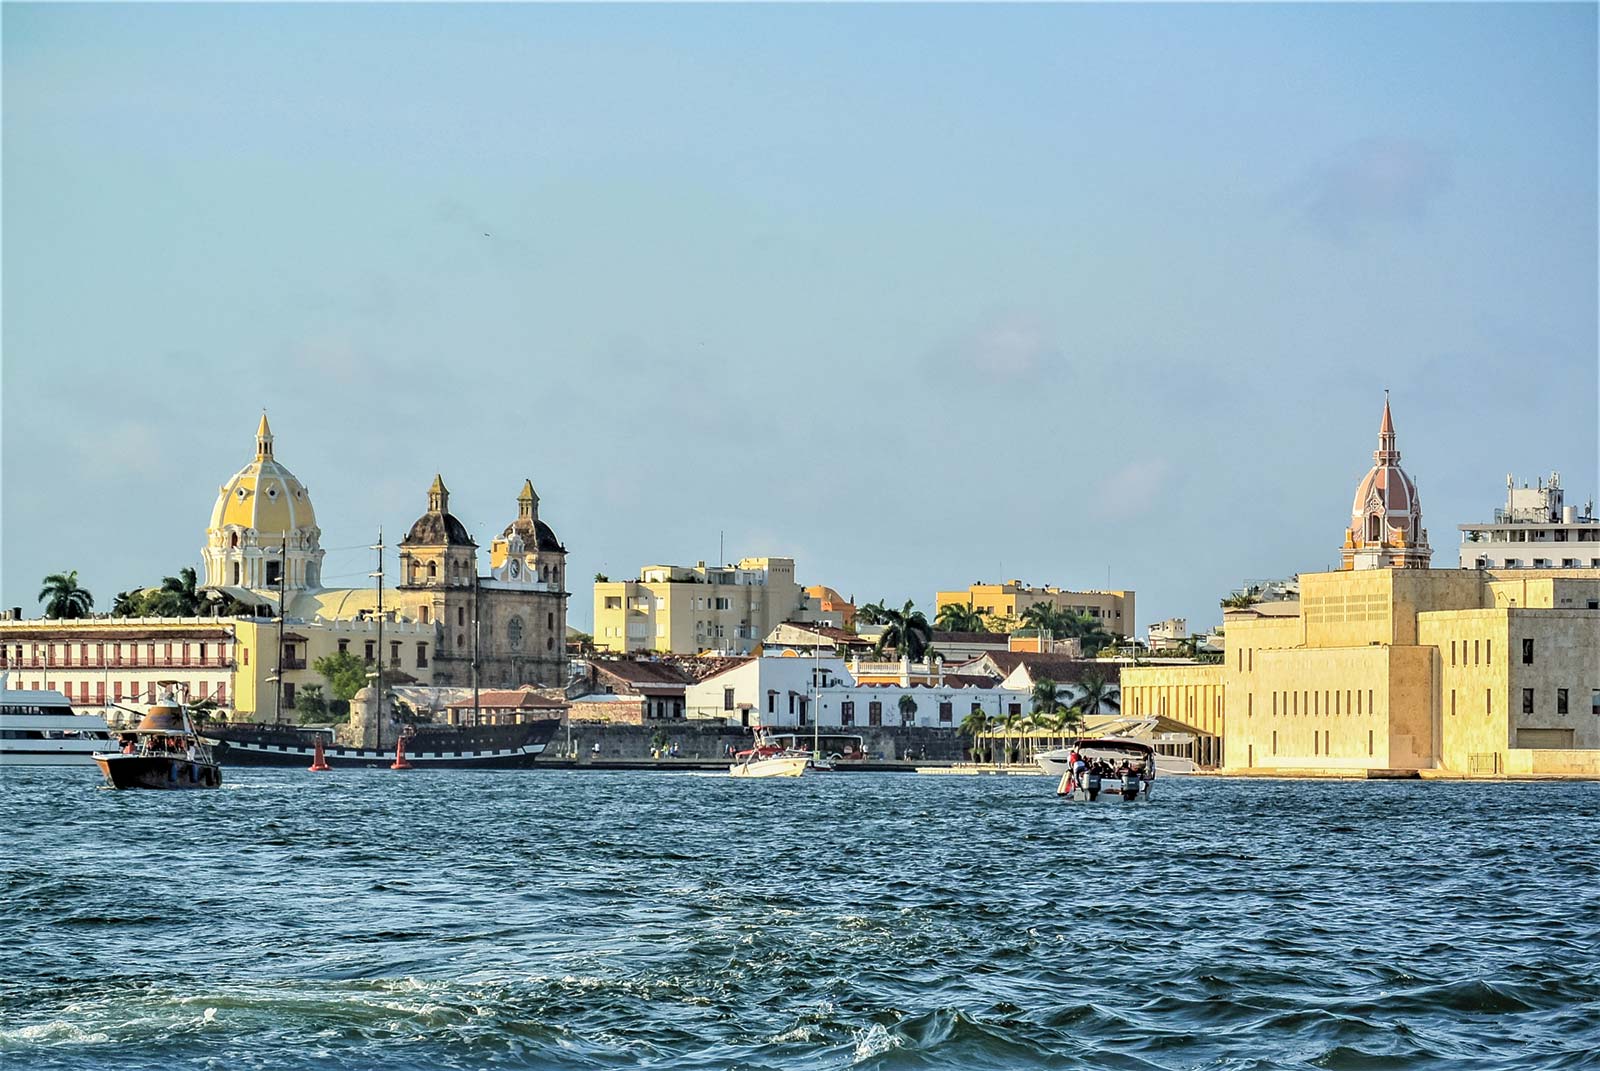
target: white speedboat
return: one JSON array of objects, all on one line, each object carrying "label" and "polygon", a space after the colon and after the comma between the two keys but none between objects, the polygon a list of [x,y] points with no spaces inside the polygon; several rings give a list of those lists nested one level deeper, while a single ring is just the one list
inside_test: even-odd
[{"label": "white speedboat", "polygon": [[0,674],[0,766],[35,766],[94,765],[93,753],[110,748],[111,734],[103,717],[75,713],[63,693],[56,690],[25,690],[8,688],[6,675]]},{"label": "white speedboat", "polygon": [[750,750],[738,752],[729,768],[729,775],[742,778],[799,777],[805,773],[812,759],[811,752],[782,747],[764,730],[756,729],[754,745]]},{"label": "white speedboat", "polygon": [[[1074,741],[1068,748],[1035,756],[1040,766],[1048,772],[1054,772],[1051,766],[1060,770],[1057,795],[1074,801],[1097,802],[1147,800],[1157,776],[1156,753],[1149,742],[1129,737],[1113,736],[1086,736]],[[1045,766],[1046,755],[1050,756],[1050,766]]]},{"label": "white speedboat", "polygon": [[[1191,758],[1174,752],[1187,749],[1194,739],[1192,735],[1171,733],[1153,733],[1158,719],[1123,717],[1100,722],[1089,728],[1089,733],[1096,737],[1125,739],[1150,746],[1154,753],[1157,773],[1161,776],[1183,776],[1198,772],[1198,766]],[[1058,778],[1069,772],[1069,757],[1072,747],[1063,747],[1035,753],[1034,760],[1043,772]]]}]

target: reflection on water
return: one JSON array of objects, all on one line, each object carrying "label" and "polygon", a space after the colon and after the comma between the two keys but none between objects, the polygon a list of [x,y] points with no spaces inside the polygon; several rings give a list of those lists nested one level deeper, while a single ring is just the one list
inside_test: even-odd
[{"label": "reflection on water", "polygon": [[551,771],[405,774],[234,769],[222,793],[104,793],[94,770],[6,771],[0,781],[0,1063],[21,1068],[173,1067],[370,1068],[608,1067],[721,1068],[1106,1066],[1136,1068],[1395,1067],[1586,1067],[1600,1043],[1600,785],[1161,781],[1149,805],[1077,807],[1055,801],[1050,779],[841,774],[787,781]]}]

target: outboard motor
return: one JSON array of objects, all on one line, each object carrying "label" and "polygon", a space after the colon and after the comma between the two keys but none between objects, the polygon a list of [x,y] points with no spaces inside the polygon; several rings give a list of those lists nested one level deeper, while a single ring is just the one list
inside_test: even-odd
[{"label": "outboard motor", "polygon": [[1102,778],[1098,770],[1091,766],[1085,782],[1089,800],[1094,802],[1098,798],[1102,785]]},{"label": "outboard motor", "polygon": [[1140,781],[1136,773],[1129,769],[1123,773],[1121,780],[1121,793],[1124,801],[1133,801],[1137,799],[1140,791]]}]

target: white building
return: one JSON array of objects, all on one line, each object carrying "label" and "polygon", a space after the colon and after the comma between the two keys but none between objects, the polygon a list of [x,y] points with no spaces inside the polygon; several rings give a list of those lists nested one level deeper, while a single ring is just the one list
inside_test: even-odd
[{"label": "white building", "polygon": [[1559,473],[1552,473],[1547,481],[1542,479],[1530,488],[1525,481],[1519,489],[1508,474],[1506,507],[1495,510],[1492,523],[1461,524],[1460,567],[1465,568],[1494,569],[1521,568],[1600,568],[1600,521],[1594,516],[1592,501],[1581,510],[1565,504]]},{"label": "white building", "polygon": [[[812,726],[814,720],[824,728],[911,726],[948,729],[957,727],[975,708],[994,716],[1028,712],[1031,706],[1029,692],[1002,687],[991,677],[939,672],[930,682],[926,677],[906,683],[859,683],[845,660],[837,657],[806,658],[777,656],[755,658],[729,667],[687,687],[685,708],[690,718],[721,719],[732,725],[791,728]],[[910,697],[913,708],[902,709],[901,697]]]}]

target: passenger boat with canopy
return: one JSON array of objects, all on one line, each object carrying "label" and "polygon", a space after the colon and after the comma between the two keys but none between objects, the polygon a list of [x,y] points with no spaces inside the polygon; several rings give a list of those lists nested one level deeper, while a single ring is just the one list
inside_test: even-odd
[{"label": "passenger boat with canopy", "polygon": [[118,733],[122,746],[120,751],[94,754],[93,758],[109,786],[116,789],[142,788],[163,790],[212,789],[222,786],[222,773],[208,746],[196,733],[186,707],[169,691],[151,707],[135,729]]},{"label": "passenger boat with canopy", "polygon": [[1155,748],[1147,741],[1117,736],[1080,737],[1067,748],[1066,770],[1058,783],[1057,795],[1070,800],[1086,802],[1133,801],[1148,800],[1157,774]]}]

